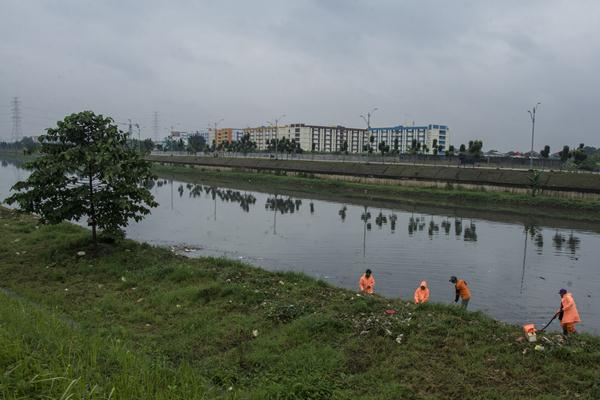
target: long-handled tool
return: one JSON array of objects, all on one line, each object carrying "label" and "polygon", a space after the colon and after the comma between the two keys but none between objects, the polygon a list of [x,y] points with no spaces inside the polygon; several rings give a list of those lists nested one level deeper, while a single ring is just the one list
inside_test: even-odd
[{"label": "long-handled tool", "polygon": [[558,317],[559,313],[556,313],[548,323],[540,330],[537,332],[544,332],[547,327]]}]

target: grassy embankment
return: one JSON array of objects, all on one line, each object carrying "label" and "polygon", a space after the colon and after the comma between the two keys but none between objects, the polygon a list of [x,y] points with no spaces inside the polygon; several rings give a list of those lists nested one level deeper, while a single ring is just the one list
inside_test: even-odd
[{"label": "grassy embankment", "polygon": [[516,194],[505,192],[459,189],[451,187],[441,188],[359,183],[320,178],[237,171],[213,170],[180,166],[155,165],[154,170],[160,176],[189,181],[195,181],[220,185],[233,185],[237,187],[261,191],[286,190],[312,197],[319,196],[324,198],[343,199],[360,202],[365,200],[396,204],[408,207],[412,205],[440,207],[450,209],[466,209],[504,212],[525,215],[593,221],[600,221],[600,200],[565,199],[541,195]]},{"label": "grassy embankment", "polygon": [[[480,313],[465,312],[452,306],[433,304],[420,307],[375,296],[369,299],[295,273],[273,273],[223,259],[188,259],[159,248],[127,241],[113,245],[101,244],[93,257],[87,231],[74,225],[40,226],[33,217],[0,209],[0,266],[2,285],[18,295],[15,299],[0,293],[0,397],[7,399],[28,398],[192,399],[196,398],[323,399],[478,398],[482,399],[563,398],[598,398],[600,394],[600,338],[582,334],[566,346],[545,344],[544,352],[533,351],[533,345],[517,341],[520,328],[500,323]],[[391,317],[383,311],[392,307],[399,312]]]}]

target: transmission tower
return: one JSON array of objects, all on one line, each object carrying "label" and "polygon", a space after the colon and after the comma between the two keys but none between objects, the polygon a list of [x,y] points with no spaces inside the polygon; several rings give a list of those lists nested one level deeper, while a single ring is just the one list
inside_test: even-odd
[{"label": "transmission tower", "polygon": [[153,114],[153,135],[154,141],[158,141],[159,139],[159,117],[158,112],[155,111]]},{"label": "transmission tower", "polygon": [[21,124],[22,120],[20,107],[21,103],[18,97],[14,97],[11,103],[11,110],[12,116],[11,114],[12,126],[11,137],[14,142],[20,141],[22,137],[22,129]]}]

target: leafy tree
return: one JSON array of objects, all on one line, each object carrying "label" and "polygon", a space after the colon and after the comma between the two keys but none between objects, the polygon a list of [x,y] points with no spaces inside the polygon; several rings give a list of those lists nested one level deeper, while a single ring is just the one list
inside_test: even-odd
[{"label": "leafy tree", "polygon": [[255,150],[257,146],[256,147],[256,143],[251,141],[250,134],[246,132],[241,138],[239,142],[239,148],[242,153],[246,154]]},{"label": "leafy tree", "polygon": [[476,140],[472,141],[469,141],[469,145],[468,152],[476,158],[479,158],[482,154],[482,150],[483,144],[481,140]]},{"label": "leafy tree", "polygon": [[583,143],[581,143],[577,149],[572,151],[572,158],[574,159],[574,163],[578,166],[587,159],[587,155],[583,149],[585,147]]},{"label": "leafy tree", "polygon": [[198,134],[194,134],[188,137],[188,151],[195,153],[202,151],[205,148],[206,144],[206,140],[203,135]]},{"label": "leafy tree", "polygon": [[411,146],[409,152],[409,153],[414,155],[415,154],[418,152],[418,143],[416,139],[413,139],[411,142]]},{"label": "leafy tree", "polygon": [[434,155],[437,155],[438,145],[438,141],[437,139],[433,139],[432,144],[432,150]]},{"label": "leafy tree", "polygon": [[153,151],[155,147],[155,143],[149,137],[141,142],[141,149],[144,154],[148,154]]},{"label": "leafy tree", "polygon": [[395,137],[393,143],[393,149],[396,154],[399,152],[399,141],[398,137]]},{"label": "leafy tree", "polygon": [[38,146],[36,142],[30,137],[24,137],[20,142],[20,143],[23,148],[23,152],[26,154],[31,154],[35,152]]},{"label": "leafy tree", "polygon": [[387,145],[385,141],[381,141],[378,146],[379,151],[381,152],[382,160],[383,160],[384,155],[389,152],[390,148],[389,145]]},{"label": "leafy tree", "polygon": [[142,159],[140,154],[127,146],[127,134],[119,131],[111,118],[97,115],[90,111],[84,111],[67,117],[57,123],[57,127],[48,129],[45,135],[40,136],[41,149],[39,157],[27,166],[33,171],[26,181],[17,182],[12,188],[15,193],[6,200],[10,204],[17,203],[23,211],[39,214],[42,223],[56,224],[66,220],[77,220],[86,215],[88,224],[92,229],[92,238],[95,244],[97,240],[97,228],[109,234],[119,234],[129,219],[140,220],[150,212],[149,208],[157,206],[153,196],[142,183],[153,178],[150,163]]},{"label": "leafy tree", "polygon": [[348,148],[349,146],[347,140],[344,140],[341,146],[341,151],[345,154],[347,155],[348,153]]},{"label": "leafy tree", "polygon": [[571,154],[570,149],[568,145],[565,145],[561,151],[559,152],[559,156],[562,163],[566,163],[571,156]]},{"label": "leafy tree", "polygon": [[464,153],[466,152],[466,148],[465,144],[461,144],[459,149],[459,153]]},{"label": "leafy tree", "polygon": [[549,159],[548,158],[550,154],[550,147],[549,145],[545,145],[543,150],[540,151],[540,154],[542,158],[547,159]]}]

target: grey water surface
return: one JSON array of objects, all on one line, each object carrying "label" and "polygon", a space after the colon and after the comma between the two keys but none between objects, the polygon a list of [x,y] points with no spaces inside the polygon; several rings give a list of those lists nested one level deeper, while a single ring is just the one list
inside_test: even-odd
[{"label": "grey water surface", "polygon": [[[448,280],[451,274],[466,279],[472,291],[471,310],[481,310],[498,319],[512,323],[535,323],[541,326],[549,320],[560,301],[557,291],[563,287],[573,292],[583,322],[579,326],[581,331],[600,334],[600,275],[597,268],[600,255],[600,227],[575,221],[552,222],[551,217],[539,221],[529,218],[524,222],[515,217],[462,211],[434,212],[418,207],[409,210],[376,207],[371,204],[355,204],[293,196],[283,193],[269,193],[214,186],[203,183],[187,183],[162,178],[150,184],[151,190],[160,205],[142,222],[133,222],[125,229],[129,238],[174,248],[190,256],[220,256],[244,261],[267,269],[300,271],[339,286],[355,289],[361,273],[367,268],[372,269],[376,280],[376,293],[411,300],[414,290],[421,280],[427,280],[431,290],[431,301],[450,303],[455,292]],[[11,184],[27,176],[27,171],[4,161],[0,167],[0,199],[7,197]]]}]

